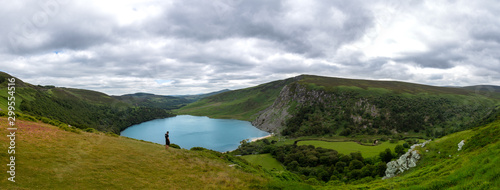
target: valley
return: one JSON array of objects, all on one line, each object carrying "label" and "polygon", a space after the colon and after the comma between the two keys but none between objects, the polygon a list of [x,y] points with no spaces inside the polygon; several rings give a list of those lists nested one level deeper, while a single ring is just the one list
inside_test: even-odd
[{"label": "valley", "polygon": [[[306,75],[272,82],[245,89],[215,92],[206,96],[187,97],[183,96],[163,96],[141,93],[118,96],[111,96],[94,91],[48,86],[37,86],[19,81],[16,96],[16,113],[18,130],[16,136],[16,183],[0,182],[1,186],[10,189],[64,189],[76,186],[80,189],[106,188],[113,189],[131,188],[135,189],[171,187],[182,189],[433,189],[462,189],[473,188],[490,189],[498,187],[499,165],[500,98],[495,90],[474,90],[470,87],[462,88],[438,87],[392,81],[376,81],[345,79]],[[171,117],[178,114],[184,114],[249,121],[258,128],[273,133],[271,137],[252,142],[242,141],[239,148],[226,154],[200,147],[194,147],[189,150],[173,146],[167,151],[162,145],[123,137],[115,134],[132,125],[159,118]],[[415,149],[421,157],[416,166],[392,178],[381,180],[386,174],[387,162],[397,160],[411,145],[432,139],[427,146]],[[7,111],[5,95],[0,95],[1,106],[0,119],[3,136],[7,135]],[[8,140],[2,140],[2,149],[8,149]],[[457,150],[457,144],[464,140],[463,150]],[[3,160],[8,160],[8,153],[0,153]],[[0,92],[4,91],[5,82],[1,82]],[[11,77],[5,73],[0,73],[5,77]]]}]

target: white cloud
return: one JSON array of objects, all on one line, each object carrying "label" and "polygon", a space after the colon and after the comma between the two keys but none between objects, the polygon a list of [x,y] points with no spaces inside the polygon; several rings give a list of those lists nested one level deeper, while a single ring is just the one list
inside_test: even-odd
[{"label": "white cloud", "polygon": [[136,0],[118,1],[65,1],[50,0],[16,2],[0,8],[0,43],[7,45],[0,47],[0,69],[31,83],[90,89],[112,94],[125,94],[139,91],[160,94],[193,94],[220,90],[225,88],[236,89],[302,74],[314,74],[338,77],[391,80],[397,80],[443,86],[487,84],[500,85],[500,55],[500,20],[496,16],[500,9],[500,3],[488,0],[478,1],[305,1],[159,1],[155,0],[143,1]]}]

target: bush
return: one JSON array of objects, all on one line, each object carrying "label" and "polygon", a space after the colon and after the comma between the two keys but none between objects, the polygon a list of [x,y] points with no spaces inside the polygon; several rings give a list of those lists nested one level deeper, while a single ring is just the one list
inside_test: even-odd
[{"label": "bush", "polygon": [[87,128],[83,130],[86,132],[93,133],[97,133],[98,131],[93,128]]},{"label": "bush", "polygon": [[380,152],[379,156],[382,161],[386,163],[391,161],[393,157],[391,150],[388,147],[385,151],[381,152]]},{"label": "bush", "polygon": [[171,143],[170,146],[171,147],[177,149],[181,149],[181,147],[179,145]]},{"label": "bush", "polygon": [[409,144],[408,143],[404,143],[403,146],[405,148],[410,148]]},{"label": "bush", "polygon": [[201,151],[208,150],[208,149],[201,147],[193,147],[189,150],[194,151]]},{"label": "bush", "polygon": [[315,178],[312,177],[310,178],[306,180],[305,179],[305,183],[309,184],[310,185],[314,185],[318,186],[316,185],[321,185],[320,181],[319,181]]},{"label": "bush", "polygon": [[403,146],[401,145],[397,145],[395,148],[395,152],[397,156],[400,156],[404,154],[405,152],[405,150]]}]

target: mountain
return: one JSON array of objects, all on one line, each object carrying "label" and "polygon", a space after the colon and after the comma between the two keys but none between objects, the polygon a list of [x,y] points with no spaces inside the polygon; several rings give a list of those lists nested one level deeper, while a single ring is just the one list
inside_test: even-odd
[{"label": "mountain", "polygon": [[303,75],[292,78],[268,83],[250,88],[227,92],[212,96],[186,106],[175,112],[183,114],[203,115],[218,118],[230,118],[246,120],[263,130],[294,136],[323,135],[332,134],[345,136],[354,134],[381,135],[392,135],[414,133],[437,137],[470,128],[489,115],[499,104],[499,99],[494,96],[485,96],[469,89],[439,87],[394,81],[378,81],[347,79],[307,75]]},{"label": "mountain", "polygon": [[212,92],[204,94],[190,95],[174,95],[174,97],[181,97],[186,99],[192,102],[194,102],[200,99],[214,95],[219,94],[221,93],[231,91],[228,89],[223,89],[223,90]]},{"label": "mountain", "polygon": [[47,123],[62,127],[66,127],[70,125],[77,128],[90,130],[95,129],[102,131],[117,133],[129,126],[150,120],[174,116],[169,110],[152,107],[148,107],[143,105],[137,106],[125,101],[118,100],[110,96],[103,93],[89,90],[48,86],[33,85],[25,82],[6,73],[0,72],[0,115],[6,115],[7,105],[7,78],[15,78],[15,109],[17,117],[35,121],[40,120]]},{"label": "mountain", "polygon": [[120,96],[111,96],[115,99],[120,101],[125,102],[131,105],[138,106],[156,108],[166,109],[170,110],[173,109],[177,109],[188,104],[192,102],[192,101],[186,99],[181,97],[167,96],[159,95],[144,93],[137,93],[133,94],[128,94]]},{"label": "mountain", "polygon": [[[331,177],[327,183],[319,181],[313,177],[305,178],[285,170],[281,171],[267,170],[234,156],[207,150],[164,149],[162,145],[132,139],[115,135],[105,135],[101,133],[90,133],[79,130],[72,132],[64,131],[57,127],[39,122],[17,120],[16,143],[16,173],[15,184],[5,179],[0,181],[0,187],[7,189],[163,189],[167,188],[190,189],[498,189],[500,185],[498,178],[500,174],[500,144],[498,137],[500,133],[500,116],[498,115],[487,124],[432,140],[423,148],[417,150],[422,156],[415,167],[395,177],[383,180],[379,177],[368,177],[351,180],[350,176],[365,174],[355,169],[345,178]],[[0,135],[7,136],[7,117],[0,117]],[[0,153],[1,160],[10,160],[6,151]],[[9,143],[0,143],[0,149],[9,150]],[[465,143],[461,150],[456,150],[462,139]],[[318,151],[325,153],[325,149],[316,148],[312,154]],[[368,163],[376,160],[368,158],[364,161]],[[356,166],[349,164],[345,169]],[[337,175],[334,170],[330,175]]]},{"label": "mountain", "polygon": [[[445,88],[391,81],[354,80],[306,75],[268,83],[250,88],[225,92],[205,98],[175,111],[179,113],[192,112],[226,118],[241,118],[256,122],[259,127],[277,125],[275,129],[288,137],[277,136],[249,143],[243,141],[240,147],[255,149],[260,148],[258,155],[236,156],[240,150],[228,153],[221,153],[198,147],[191,150],[171,148],[167,150],[161,145],[88,129],[96,128],[109,129],[100,122],[136,121],[145,120],[146,115],[154,115],[154,110],[169,114],[165,109],[138,107],[99,92],[50,86],[36,86],[17,80],[16,89],[15,175],[15,183],[5,180],[0,180],[0,187],[7,189],[245,189],[498,189],[500,172],[500,115],[499,98],[467,89]],[[405,151],[403,146],[436,134],[440,137],[435,137],[424,147],[414,148],[419,157],[415,166],[389,179],[381,179],[388,162],[396,159]],[[6,80],[0,80],[0,104],[4,110],[0,112],[0,136],[13,135],[7,130],[8,122],[6,112]],[[395,146],[394,151],[387,149],[374,157],[366,156],[365,151],[342,153],[339,146],[346,146],[350,141],[371,151],[387,145]],[[12,164],[11,143],[0,143],[0,149],[9,150],[0,152],[0,159]],[[260,167],[258,158],[279,166],[275,168]],[[301,145],[297,142],[320,141],[319,145]],[[135,94],[134,97],[155,96],[151,94]],[[382,144],[372,145],[373,139],[380,139]],[[71,122],[84,125],[75,127],[67,127]],[[11,78],[8,74],[0,73],[1,78]],[[412,139],[400,138],[407,135]],[[427,135],[428,130],[434,134]],[[346,135],[347,128],[351,133]]]}]

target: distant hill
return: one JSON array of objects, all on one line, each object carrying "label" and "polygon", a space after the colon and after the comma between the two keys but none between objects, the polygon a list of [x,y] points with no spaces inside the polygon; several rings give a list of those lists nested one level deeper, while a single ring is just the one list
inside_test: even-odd
[{"label": "distant hill", "polygon": [[114,99],[130,104],[130,105],[148,107],[166,109],[170,110],[172,109],[176,109],[186,105],[187,104],[193,102],[191,101],[181,97],[167,96],[150,94],[146,93],[137,93],[135,94],[128,94],[120,96],[112,96]]},{"label": "distant hill", "polygon": [[294,136],[321,135],[329,134],[344,135],[358,134],[381,135],[393,135],[403,133],[418,133],[430,136],[440,136],[469,128],[486,117],[499,103],[499,98],[488,96],[484,96],[469,89],[441,87],[394,81],[379,81],[348,79],[307,75],[292,78],[268,83],[250,88],[232,91],[212,96],[186,106],[175,112],[185,114],[202,115],[219,118],[231,118],[251,121],[256,126],[267,131],[281,133]]},{"label": "distant hill", "polygon": [[179,97],[184,98],[192,102],[194,102],[200,99],[211,96],[222,93],[227,92],[232,90],[226,89],[222,90],[209,93],[204,94],[190,95],[174,95],[174,97]]},{"label": "distant hill", "polygon": [[500,86],[488,85],[474,85],[476,86],[471,86],[461,87],[464,89],[476,91],[487,92],[495,92],[500,93]]},{"label": "distant hill", "polygon": [[147,107],[155,108],[159,108],[171,110],[180,108],[188,104],[196,101],[200,99],[221,93],[231,91],[227,89],[223,90],[204,94],[192,95],[174,95],[168,96],[162,95],[158,95],[147,93],[143,93],[127,94],[120,96],[111,96],[116,99],[127,103],[131,105]]}]

